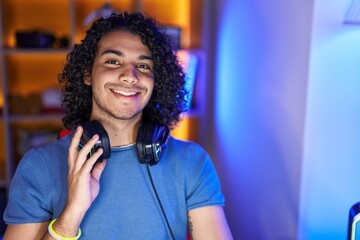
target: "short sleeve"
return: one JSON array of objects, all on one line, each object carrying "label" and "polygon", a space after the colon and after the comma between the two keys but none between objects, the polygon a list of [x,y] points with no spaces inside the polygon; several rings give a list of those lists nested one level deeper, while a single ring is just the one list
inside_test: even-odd
[{"label": "short sleeve", "polygon": [[187,204],[187,211],[195,208],[207,206],[216,205],[224,206],[225,199],[223,194],[221,191],[221,187],[219,179],[215,168],[208,154],[199,145],[195,144],[190,151],[190,157],[188,158],[187,177],[186,175],[187,187],[187,194],[186,198]]},{"label": "short sleeve", "polygon": [[9,198],[4,214],[4,221],[8,224],[33,223],[46,221],[51,219],[51,214],[48,209],[50,200],[49,193],[51,190],[51,181],[45,181],[51,179],[45,166],[42,157],[34,150],[32,150],[26,154],[20,162],[10,185]]}]

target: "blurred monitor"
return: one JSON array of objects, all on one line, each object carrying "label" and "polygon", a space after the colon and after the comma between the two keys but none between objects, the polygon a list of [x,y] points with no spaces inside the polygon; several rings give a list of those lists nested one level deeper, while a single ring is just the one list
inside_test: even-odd
[{"label": "blurred monitor", "polygon": [[192,106],[195,106],[194,99],[193,100],[195,86],[196,76],[199,61],[199,57],[195,53],[190,50],[178,50],[177,53],[178,58],[183,68],[184,74],[185,72],[186,85],[186,89],[189,93],[188,96],[187,100],[188,100],[186,108],[188,110],[190,110]]},{"label": "blurred monitor", "polygon": [[355,204],[350,208],[349,216],[348,231],[348,240],[360,240],[360,202],[359,202]]},{"label": "blurred monitor", "polygon": [[170,39],[171,46],[173,50],[179,50],[181,47],[181,27],[171,26],[167,25],[169,26],[165,26],[166,30],[165,32],[166,34]]}]

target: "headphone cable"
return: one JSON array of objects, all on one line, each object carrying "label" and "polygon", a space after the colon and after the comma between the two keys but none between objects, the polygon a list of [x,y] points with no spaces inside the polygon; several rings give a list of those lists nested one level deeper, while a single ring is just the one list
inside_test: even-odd
[{"label": "headphone cable", "polygon": [[152,187],[158,202],[162,213],[165,220],[166,224],[171,236],[172,240],[175,240],[175,238],[172,230],[167,217],[161,202],[154,184],[152,176],[150,171],[149,164],[146,164],[148,173]]}]

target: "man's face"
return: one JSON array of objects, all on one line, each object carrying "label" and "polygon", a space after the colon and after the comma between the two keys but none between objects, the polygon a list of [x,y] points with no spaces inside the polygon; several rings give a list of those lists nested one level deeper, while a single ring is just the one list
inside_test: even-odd
[{"label": "man's face", "polygon": [[141,119],[141,113],[151,97],[154,85],[153,63],[149,49],[141,42],[140,37],[125,31],[116,31],[105,34],[98,43],[98,50],[95,57],[91,75],[84,79],[85,84],[92,86],[92,91],[93,95],[91,116],[98,119],[111,118],[126,120],[135,119]]}]

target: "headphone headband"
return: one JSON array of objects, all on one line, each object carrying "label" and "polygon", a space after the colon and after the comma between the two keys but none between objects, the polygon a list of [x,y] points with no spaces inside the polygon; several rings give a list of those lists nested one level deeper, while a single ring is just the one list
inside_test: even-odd
[{"label": "headphone headband", "polygon": [[[170,132],[168,127],[156,124],[142,123],[139,129],[137,136],[136,143],[137,153],[138,159],[140,163],[153,165],[157,164],[162,156],[167,145],[167,141],[169,136],[169,132]],[[110,158],[111,154],[110,140],[109,139],[108,134],[99,121],[90,121],[83,124],[84,131],[80,141],[79,147],[82,148],[83,146],[93,135],[98,134],[99,136],[99,141],[95,145],[90,152],[88,156],[89,158],[98,148],[102,147],[104,151],[102,155],[98,160],[100,162],[104,159]]]}]

